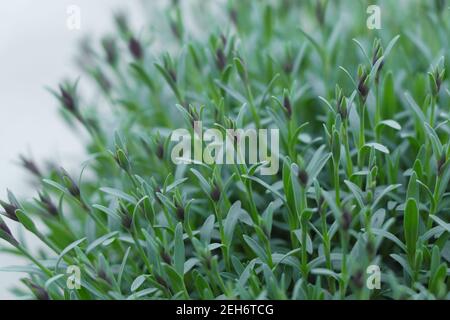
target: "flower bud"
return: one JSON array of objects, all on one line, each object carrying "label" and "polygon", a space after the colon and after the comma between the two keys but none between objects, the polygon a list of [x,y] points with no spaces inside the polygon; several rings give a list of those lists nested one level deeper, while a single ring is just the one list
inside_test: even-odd
[{"label": "flower bud", "polygon": [[71,178],[67,171],[63,168],[61,168],[60,171],[60,175],[62,180],[72,196],[78,199],[81,199],[81,192],[79,187],[75,181]]},{"label": "flower bud", "polygon": [[164,157],[164,145],[162,143],[158,143],[157,147],[156,148],[156,154],[158,158],[158,159],[162,160]]},{"label": "flower bud", "polygon": [[368,75],[366,70],[364,66],[360,65],[358,69],[358,92],[364,104],[366,100],[369,92],[369,88],[367,85],[368,79]]},{"label": "flower bud", "polygon": [[298,172],[298,178],[300,182],[300,183],[304,188],[307,184],[309,179],[308,174],[304,169],[300,169]]},{"label": "flower bud", "polygon": [[47,291],[42,287],[36,284],[30,280],[28,279],[22,279],[23,283],[30,289],[37,299],[38,300],[50,300],[50,297]]},{"label": "flower bud", "polygon": [[12,220],[17,221],[19,221],[17,217],[15,212],[19,209],[18,207],[12,204],[0,200],[0,205],[5,211],[4,215]]},{"label": "flower bud", "polygon": [[43,206],[50,215],[55,217],[59,215],[59,211],[58,210],[51,200],[50,197],[45,194],[41,192],[39,194],[39,198]]},{"label": "flower bud", "polygon": [[11,245],[16,246],[19,244],[12,234],[9,228],[0,216],[0,238],[10,243]]},{"label": "flower bud", "polygon": [[342,120],[348,119],[347,118],[348,114],[347,109],[347,103],[344,96],[342,92],[342,89],[337,85],[335,90],[336,106],[337,111],[340,115]]},{"label": "flower bud", "polygon": [[350,227],[352,222],[352,214],[346,209],[344,209],[342,217],[342,222],[341,220],[343,230],[345,231],[349,230]]},{"label": "flower bud", "polygon": [[159,275],[155,275],[155,278],[158,284],[165,288],[167,288],[168,287],[167,283],[164,278]]},{"label": "flower bud", "polygon": [[42,175],[35,162],[31,159],[27,158],[23,155],[20,155],[20,159],[22,167],[23,167],[31,173],[37,177],[41,178],[42,176]]},{"label": "flower bud", "polygon": [[438,176],[442,176],[446,162],[446,155],[443,153],[441,157],[439,159],[437,163],[437,166]]},{"label": "flower bud", "polygon": [[131,165],[127,155],[125,151],[119,147],[117,146],[116,145],[116,150],[114,155],[114,159],[119,166],[120,167],[125,171],[129,173],[131,169]]},{"label": "flower bud", "polygon": [[62,103],[63,107],[72,114],[78,117],[79,117],[79,113],[77,104],[73,92],[68,88],[64,88],[63,85],[59,85],[60,92],[60,96],[59,98]]},{"label": "flower bud", "polygon": [[355,272],[356,273],[352,275],[350,281],[351,279],[352,284],[358,289],[362,289],[364,286],[364,276],[361,270],[359,270]]},{"label": "flower bud", "polygon": [[290,119],[292,115],[292,107],[290,99],[287,93],[285,92],[283,101],[283,105],[287,114],[288,118]]},{"label": "flower bud", "polygon": [[137,60],[141,60],[143,57],[143,53],[142,48],[140,43],[136,38],[132,37],[131,37],[128,44],[129,49],[133,57]]},{"label": "flower bud", "polygon": [[219,70],[223,71],[223,70],[225,67],[227,62],[226,61],[226,57],[225,55],[222,47],[219,47],[216,51],[216,64],[219,69]]},{"label": "flower bud", "polygon": [[172,262],[171,256],[168,254],[163,250],[160,253],[161,258],[162,258],[165,263],[170,265]]},{"label": "flower bud", "polygon": [[185,217],[185,210],[181,205],[177,205],[176,208],[176,214],[179,220],[184,221]]},{"label": "flower bud", "polygon": [[219,201],[221,196],[221,192],[218,186],[216,185],[215,185],[212,190],[210,195],[212,199],[214,202],[218,202]]}]

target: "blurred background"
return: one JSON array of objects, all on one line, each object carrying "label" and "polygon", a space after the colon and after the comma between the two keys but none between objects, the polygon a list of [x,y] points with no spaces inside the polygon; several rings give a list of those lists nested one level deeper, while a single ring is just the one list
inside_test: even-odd
[{"label": "blurred background", "polygon": [[[64,164],[65,167],[77,169],[83,160],[82,140],[66,127],[57,112],[58,104],[45,87],[55,88],[60,80],[68,76],[73,79],[81,75],[74,63],[74,58],[80,39],[87,34],[94,39],[113,28],[112,14],[119,9],[126,9],[132,19],[133,25],[138,25],[143,20],[140,0],[127,1],[119,0],[39,0],[0,1],[0,198],[5,199],[7,187],[21,198],[29,198],[35,196],[32,192],[26,175],[18,163],[19,154],[30,156],[41,164],[50,159]],[[17,284],[21,274],[5,272],[0,272],[0,299],[13,298],[9,291],[13,284]],[[72,4],[78,6],[81,11],[81,30],[71,30],[67,27],[68,9]],[[27,262],[7,256],[0,252],[0,267],[25,263]],[[16,227],[7,221],[15,233]],[[28,240],[32,247],[33,239]]]}]

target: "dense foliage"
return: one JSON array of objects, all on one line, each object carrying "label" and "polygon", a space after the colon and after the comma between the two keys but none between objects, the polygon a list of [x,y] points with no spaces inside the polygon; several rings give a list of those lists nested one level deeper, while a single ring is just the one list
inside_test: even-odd
[{"label": "dense foliage", "polygon": [[[33,264],[11,270],[26,271],[28,291],[16,290],[17,295],[42,299],[217,299],[379,299],[449,299],[450,215],[449,189],[450,169],[449,115],[450,95],[444,70],[450,58],[450,11],[445,1],[380,1],[382,29],[370,31],[366,25],[368,1],[194,1],[169,3],[163,14],[153,14],[158,28],[133,29],[125,14],[116,14],[117,33],[104,37],[98,46],[85,41],[78,60],[86,75],[79,80],[97,86],[101,99],[95,102],[79,95],[76,82],[64,82],[53,94],[58,98],[65,120],[82,134],[87,132],[89,160],[76,172],[69,174],[58,165],[48,170],[23,157],[23,165],[40,181],[39,196],[33,201],[19,202],[12,193],[1,204],[5,211],[0,223],[3,252],[27,257]],[[280,130],[280,171],[274,176],[259,175],[259,165],[175,165],[171,159],[171,132],[179,127],[193,131],[192,122],[200,120],[208,128],[275,128]],[[17,221],[41,240],[43,252],[32,252],[10,231],[11,221]],[[68,266],[79,266],[81,273],[81,290],[67,288]],[[381,289],[371,289],[366,284],[368,266],[378,266],[381,273]]]}]

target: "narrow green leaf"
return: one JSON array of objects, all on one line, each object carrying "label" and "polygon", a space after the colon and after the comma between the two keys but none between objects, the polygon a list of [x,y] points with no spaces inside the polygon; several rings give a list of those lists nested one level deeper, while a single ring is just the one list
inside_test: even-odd
[{"label": "narrow green leaf", "polygon": [[174,265],[175,269],[181,276],[184,275],[185,252],[185,248],[183,238],[183,227],[181,222],[179,223],[178,223],[175,230],[174,251]]}]

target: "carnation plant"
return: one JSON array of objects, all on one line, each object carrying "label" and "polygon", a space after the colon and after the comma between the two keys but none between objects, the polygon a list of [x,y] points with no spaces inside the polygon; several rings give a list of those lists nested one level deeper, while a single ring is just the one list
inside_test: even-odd
[{"label": "carnation plant", "polygon": [[[51,90],[60,106],[64,120],[85,139],[88,159],[75,170],[68,173],[61,162],[48,169],[23,156],[21,161],[37,182],[35,199],[28,201],[17,199],[11,191],[0,203],[4,210],[0,223],[1,252],[27,258],[30,264],[19,267],[4,267],[3,271],[24,271],[24,284],[13,291],[20,298],[61,299],[449,299],[450,223],[450,166],[449,117],[450,95],[445,70],[450,57],[449,10],[446,1],[379,1],[381,29],[368,29],[368,1],[284,1],[172,1],[146,26],[134,28],[125,14],[119,12],[114,18],[116,29],[97,42],[84,42],[77,59],[84,74]],[[260,175],[265,162],[237,164],[174,163],[172,132],[183,127],[194,135],[194,123],[200,120],[205,128],[278,129],[279,133],[278,172],[272,175]],[[42,250],[31,250],[10,227],[16,222],[38,238]],[[97,100],[81,95],[77,88],[78,82],[96,87]]]}]

